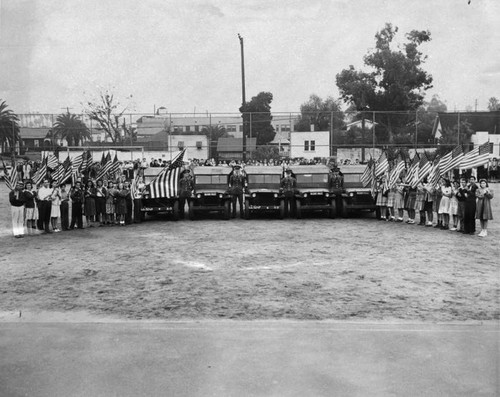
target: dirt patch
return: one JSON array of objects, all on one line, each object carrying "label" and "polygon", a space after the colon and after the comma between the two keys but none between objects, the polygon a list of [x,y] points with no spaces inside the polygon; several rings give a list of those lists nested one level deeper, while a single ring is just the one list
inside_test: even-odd
[{"label": "dirt patch", "polygon": [[[381,222],[369,216],[349,219],[324,219],[316,217],[299,220],[258,219],[225,221],[213,219],[174,222],[162,219],[125,227],[103,227],[16,239],[10,236],[10,215],[6,188],[2,184],[0,191],[0,271],[0,311],[7,313],[51,311],[66,313],[84,313],[128,319],[272,319],[457,321],[500,319],[499,247],[500,228],[497,221],[490,222],[489,235],[486,239],[412,225]],[[500,221],[499,207],[493,202],[495,220]]]}]

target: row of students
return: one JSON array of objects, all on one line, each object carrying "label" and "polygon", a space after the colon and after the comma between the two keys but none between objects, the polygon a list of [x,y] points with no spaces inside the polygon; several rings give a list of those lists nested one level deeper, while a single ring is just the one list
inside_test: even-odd
[{"label": "row of students", "polygon": [[404,222],[404,211],[408,212],[406,223],[415,225],[417,212],[419,216],[419,225],[460,232],[467,234],[476,234],[476,220],[480,220],[481,230],[478,236],[483,237],[487,236],[488,221],[493,219],[490,202],[493,197],[493,193],[485,179],[481,179],[478,186],[473,175],[468,180],[464,177],[452,182],[443,177],[435,187],[425,179],[414,188],[400,179],[392,189],[385,189],[384,176],[380,179],[377,188],[376,204],[379,208],[381,220],[400,222]]},{"label": "row of students", "polygon": [[[76,181],[73,187],[68,191],[66,184],[57,184],[45,178],[37,190],[31,181],[19,182],[9,194],[9,199],[11,206],[14,238],[24,237],[26,231],[28,235],[65,231],[84,227],[83,219],[85,215],[87,227],[111,225],[124,225],[132,223],[132,213],[134,222],[140,222],[140,205],[134,204],[129,181],[108,182],[106,188],[101,180],[96,183],[89,181],[83,186],[80,180]],[[71,209],[71,223],[70,220],[70,207]]]}]

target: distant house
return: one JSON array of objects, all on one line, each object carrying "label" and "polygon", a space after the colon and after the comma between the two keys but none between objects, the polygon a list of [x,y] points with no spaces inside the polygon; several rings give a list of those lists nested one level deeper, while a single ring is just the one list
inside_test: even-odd
[{"label": "distant house", "polygon": [[274,139],[270,142],[269,143],[270,145],[274,145],[278,146],[279,154],[282,157],[289,157],[290,153],[290,136],[291,132],[284,130],[286,131],[281,130],[283,131],[276,131]]},{"label": "distant house", "polygon": [[290,157],[295,158],[313,159],[319,157],[330,157],[330,131],[309,131],[301,132],[295,131],[290,133]]},{"label": "distant house", "polygon": [[41,151],[41,150],[51,146],[51,138],[46,138],[50,129],[51,128],[45,127],[37,127],[33,128],[21,127],[20,130],[20,137],[23,144],[24,150],[29,152],[32,151]]},{"label": "distant house", "polygon": [[[218,160],[243,160],[243,138],[219,138],[217,144]],[[246,152],[250,153],[256,150],[256,138],[246,138]]]},{"label": "distant house", "polygon": [[433,129],[433,136],[438,140],[447,129],[452,130],[460,123],[467,122],[474,133],[471,137],[470,144],[478,145],[489,141],[492,145],[492,152],[491,157],[500,157],[500,110],[493,112],[440,112],[436,117]]},{"label": "distant house", "polygon": [[161,131],[151,136],[138,138],[135,144],[139,146],[143,146],[145,151],[162,151],[169,154],[166,158],[172,158],[181,150],[185,148],[186,150],[185,159],[208,159],[208,138],[204,135],[186,135],[170,134],[165,131]]}]

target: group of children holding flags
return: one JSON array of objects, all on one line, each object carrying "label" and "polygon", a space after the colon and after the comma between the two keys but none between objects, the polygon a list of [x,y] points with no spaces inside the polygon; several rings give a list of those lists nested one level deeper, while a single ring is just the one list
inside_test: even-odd
[{"label": "group of children holding flags", "polygon": [[380,213],[380,220],[399,222],[403,222],[404,210],[408,215],[406,223],[415,225],[417,212],[419,216],[419,225],[460,232],[466,234],[476,234],[476,219],[480,221],[481,229],[478,236],[486,238],[488,221],[492,219],[491,201],[493,194],[486,179],[480,179],[478,184],[473,174],[467,177],[465,173],[452,180],[452,175],[457,174],[459,169],[466,170],[485,165],[489,160],[489,142],[465,154],[460,146],[443,156],[430,160],[427,153],[415,154],[408,167],[400,154],[391,168],[385,151],[376,162],[370,160],[361,179],[365,186],[371,185],[373,195]]}]

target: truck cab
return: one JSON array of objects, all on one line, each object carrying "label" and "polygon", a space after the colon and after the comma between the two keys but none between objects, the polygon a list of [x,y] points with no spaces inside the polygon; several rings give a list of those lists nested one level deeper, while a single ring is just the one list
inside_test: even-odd
[{"label": "truck cab", "polygon": [[[162,167],[149,167],[144,169],[144,182],[146,186],[143,191],[142,198],[141,218],[144,219],[146,215],[164,214],[168,214],[172,215],[173,220],[177,221],[179,218],[179,199],[177,195],[168,195],[165,183],[162,189],[160,189],[160,197],[152,198],[152,188],[151,183],[164,168]],[[179,172],[179,170],[175,170],[174,172]]]},{"label": "truck cab", "polygon": [[227,221],[230,217],[230,205],[231,197],[228,191],[229,174],[233,169],[224,166],[210,167],[200,166],[193,169],[194,185],[194,192],[193,197],[189,199],[189,216],[192,221],[196,218],[197,213],[205,212],[208,213],[212,212],[219,213]]},{"label": "truck cab", "polygon": [[368,211],[373,212],[377,210],[374,198],[372,196],[370,187],[364,187],[360,179],[364,172],[367,165],[348,165],[339,167],[344,179],[342,195],[342,201],[341,208],[339,208],[340,215],[343,217],[348,217],[350,213],[357,211]]},{"label": "truck cab", "polygon": [[290,168],[297,181],[297,192],[295,196],[296,212],[297,218],[301,218],[304,212],[315,212],[319,211],[324,213],[331,218],[335,218],[336,214],[336,209],[335,196],[330,190],[329,181],[330,171],[328,167],[324,165],[312,165],[310,166],[291,166]]},{"label": "truck cab", "polygon": [[283,198],[280,192],[280,182],[282,177],[283,171],[282,167],[278,166],[248,166],[244,169],[247,176],[247,191],[245,194],[245,204],[244,211],[245,219],[249,219],[253,213],[276,213],[283,220],[285,210]]}]

